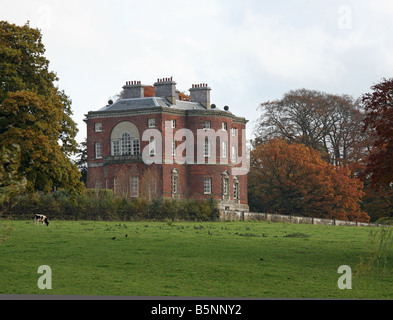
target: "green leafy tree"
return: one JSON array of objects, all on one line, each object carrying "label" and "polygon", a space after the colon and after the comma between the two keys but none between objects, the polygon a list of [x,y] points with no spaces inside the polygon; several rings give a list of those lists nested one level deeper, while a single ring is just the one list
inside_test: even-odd
[{"label": "green leafy tree", "polygon": [[[83,184],[80,180],[80,173],[76,165],[70,160],[70,156],[78,151],[75,139],[77,131],[76,124],[72,119],[71,100],[54,84],[58,79],[54,72],[49,71],[49,61],[44,57],[45,49],[42,43],[42,36],[39,30],[31,28],[28,23],[23,26],[18,26],[0,20],[0,151],[15,150],[12,146],[16,146],[20,152],[13,152],[13,162],[17,164],[12,173],[17,179],[25,179],[27,192],[35,190],[49,192],[55,187],[63,188],[73,193],[82,192]],[[4,155],[0,157],[4,161]]]},{"label": "green leafy tree", "polygon": [[26,180],[18,175],[18,169],[20,165],[20,149],[18,145],[13,145],[9,148],[1,147],[0,152],[0,205],[6,201],[11,197],[17,194],[23,190],[26,184]]}]

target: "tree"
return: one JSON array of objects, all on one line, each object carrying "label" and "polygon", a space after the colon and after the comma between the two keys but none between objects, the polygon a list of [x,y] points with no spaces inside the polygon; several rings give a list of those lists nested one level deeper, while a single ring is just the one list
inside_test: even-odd
[{"label": "tree", "polygon": [[256,147],[251,153],[251,169],[249,175],[249,201],[252,209],[264,212],[335,219],[342,220],[369,221],[369,216],[360,210],[360,202],[362,195],[362,183],[357,179],[350,177],[348,168],[337,167],[322,160],[319,152],[302,144],[294,143],[290,144],[282,139],[273,139]]},{"label": "tree", "polygon": [[78,167],[81,174],[81,178],[80,179],[84,184],[86,187],[87,183],[88,161],[87,160],[87,139],[84,140],[86,141],[84,141],[79,144],[78,153],[77,157],[76,164]]},{"label": "tree", "polygon": [[49,62],[44,56],[45,49],[41,40],[42,36],[39,30],[30,28],[28,23],[22,27],[0,20],[0,150],[12,150],[11,146],[18,146],[20,153],[15,153],[15,162],[19,165],[14,175],[26,179],[26,190],[31,191],[36,190],[48,192],[55,187],[64,188],[73,193],[83,191],[83,185],[80,181],[80,174],[77,167],[71,161],[69,157],[77,152],[77,144],[75,138],[77,131],[76,125],[72,119],[71,102],[64,92],[59,90],[54,84],[58,79],[55,73],[49,71]]},{"label": "tree", "polygon": [[140,197],[145,199],[149,201],[162,197],[162,193],[160,189],[160,172],[157,166],[153,165],[149,165],[151,166],[147,166],[142,175],[140,181]]},{"label": "tree", "polygon": [[14,145],[9,148],[1,147],[0,154],[0,205],[14,196],[21,192],[24,188],[26,184],[26,180],[18,175],[18,169],[20,165],[20,149],[18,145]]},{"label": "tree", "polygon": [[321,152],[323,159],[337,165],[347,165],[359,162],[363,157],[369,143],[367,135],[363,135],[362,124],[363,115],[358,101],[347,95],[339,96],[311,90],[302,89],[289,91],[281,100],[272,101],[261,104],[260,108],[262,112],[256,131],[257,144],[267,141],[272,138],[282,138],[290,142],[301,143]]},{"label": "tree", "polygon": [[393,79],[383,79],[381,82],[371,87],[373,92],[364,94],[362,98],[366,114],[364,121],[364,130],[371,130],[376,136],[371,153],[368,157],[366,166],[363,177],[370,179],[371,184],[374,188],[392,186],[393,182]]}]

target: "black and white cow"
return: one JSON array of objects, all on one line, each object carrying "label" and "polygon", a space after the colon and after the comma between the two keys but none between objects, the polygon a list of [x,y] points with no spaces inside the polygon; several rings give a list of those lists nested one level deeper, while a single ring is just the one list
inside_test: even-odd
[{"label": "black and white cow", "polygon": [[38,225],[39,222],[42,222],[42,225],[44,225],[44,222],[48,227],[49,223],[48,219],[45,215],[39,214],[35,214],[34,219],[34,225]]}]

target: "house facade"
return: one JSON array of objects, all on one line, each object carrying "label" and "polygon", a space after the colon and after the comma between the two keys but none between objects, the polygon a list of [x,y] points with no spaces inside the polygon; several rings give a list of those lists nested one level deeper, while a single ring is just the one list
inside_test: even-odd
[{"label": "house facade", "polygon": [[245,131],[247,120],[231,113],[226,106],[223,111],[210,102],[210,88],[205,84],[194,84],[189,90],[190,94],[187,98],[176,89],[176,84],[172,78],[158,79],[154,86],[145,86],[139,81],[127,82],[123,89],[122,98],[115,102],[109,101],[108,105],[96,111],[90,111],[86,116],[88,165],[87,188],[112,189],[115,195],[126,197],[146,197],[150,199],[156,197],[187,199],[203,199],[211,198],[217,199],[221,210],[248,211],[247,190],[247,176],[248,170]]}]

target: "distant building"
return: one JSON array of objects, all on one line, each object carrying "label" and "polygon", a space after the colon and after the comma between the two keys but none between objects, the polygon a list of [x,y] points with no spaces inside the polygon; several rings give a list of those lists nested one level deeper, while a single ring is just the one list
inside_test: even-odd
[{"label": "distant building", "polygon": [[189,97],[176,90],[176,83],[170,78],[160,79],[152,86],[142,85],[140,81],[127,82],[123,89],[121,99],[115,102],[109,101],[108,105],[97,111],[91,111],[86,115],[87,131],[88,171],[87,188],[112,189],[115,195],[126,197],[156,197],[190,199],[206,199],[211,197],[219,201],[220,208],[225,210],[248,211],[247,188],[247,172],[245,152],[245,129],[247,120],[232,114],[226,106],[222,111],[210,102],[210,89],[206,84],[192,85]]}]

